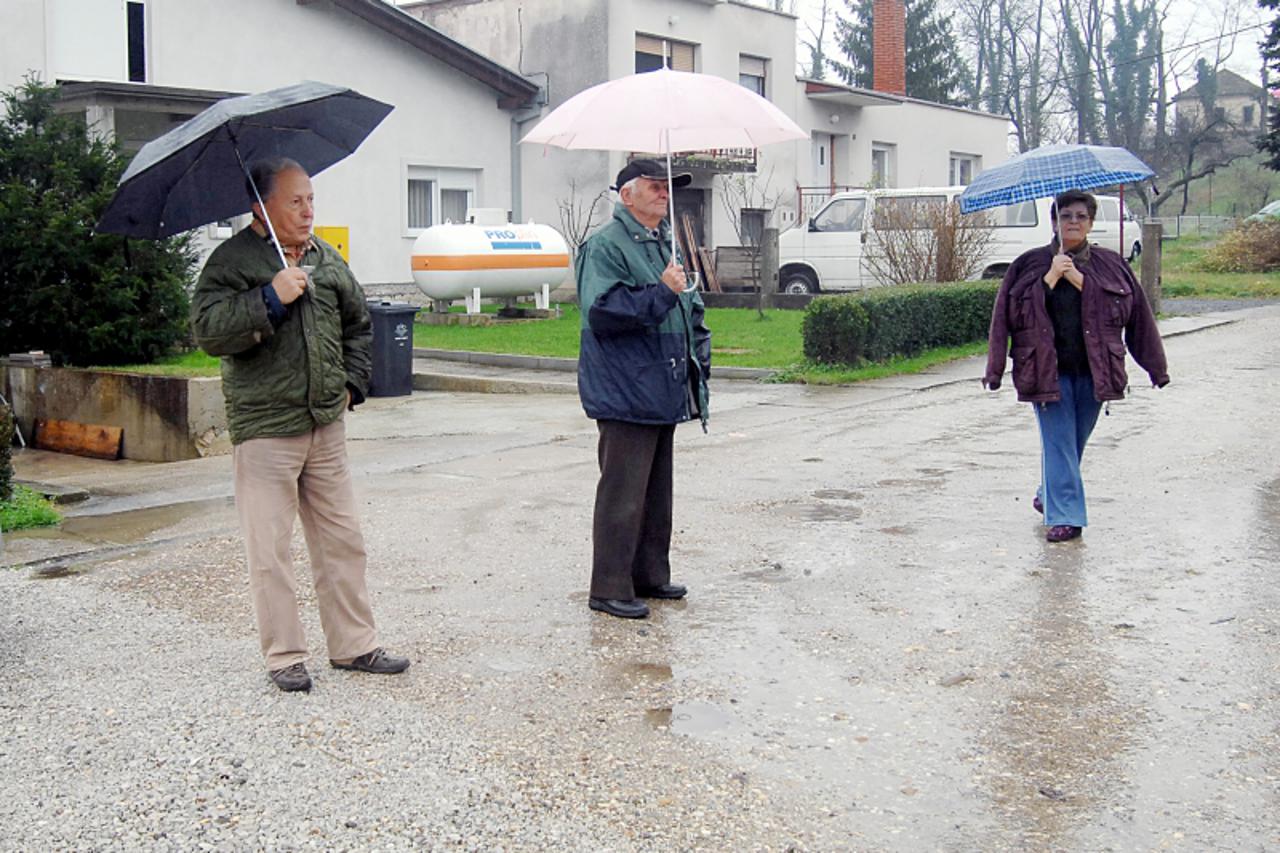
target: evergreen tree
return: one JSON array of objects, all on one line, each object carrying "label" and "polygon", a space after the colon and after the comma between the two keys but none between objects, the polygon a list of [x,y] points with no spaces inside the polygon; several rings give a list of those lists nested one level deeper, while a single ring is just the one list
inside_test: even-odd
[{"label": "evergreen tree", "polygon": [[56,362],[88,366],[151,361],[186,337],[188,307],[187,286],[195,261],[188,238],[127,242],[122,238],[93,232],[127,163],[115,146],[89,134],[82,117],[57,114],[58,88],[31,79],[0,97],[6,111],[0,117],[0,259],[0,353],[39,349],[48,352]]},{"label": "evergreen tree", "polygon": [[[958,51],[949,20],[938,12],[936,0],[905,0],[906,22],[906,48],[905,87],[907,96],[939,103],[958,105],[964,103],[963,87],[970,73]],[[845,0],[851,17],[836,16],[836,42],[846,61],[829,60],[830,65],[845,83],[864,88],[873,88],[872,0]]]},{"label": "evergreen tree", "polygon": [[[1267,71],[1272,82],[1271,86],[1277,85],[1274,81],[1280,80],[1280,0],[1259,0],[1259,7],[1271,10],[1275,13],[1266,37],[1261,46],[1261,51]],[[1264,95],[1268,128],[1259,141],[1259,146],[1269,157],[1267,164],[1273,169],[1280,170],[1280,110],[1276,109],[1275,101],[1269,90]]]}]

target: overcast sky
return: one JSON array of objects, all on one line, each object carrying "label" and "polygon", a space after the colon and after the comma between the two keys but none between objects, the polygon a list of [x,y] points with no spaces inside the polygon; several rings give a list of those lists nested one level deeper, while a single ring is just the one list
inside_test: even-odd
[{"label": "overcast sky", "polygon": [[[1238,14],[1241,27],[1267,21],[1253,0],[1170,0],[1171,12],[1166,24],[1166,52],[1175,55],[1179,67],[1193,67],[1196,58],[1202,55],[1212,63],[1216,46],[1212,43],[1176,51],[1177,46],[1216,37],[1223,28],[1223,21]],[[1237,35],[1234,50],[1224,66],[1252,81],[1259,82],[1261,62],[1256,45],[1266,35],[1263,28]],[[822,0],[796,0],[796,11],[801,19],[798,29],[801,42],[809,40],[806,23],[817,29]],[[847,10],[846,0],[831,0],[830,8],[843,13]],[[829,24],[826,42],[830,56],[834,50],[833,27]],[[798,50],[797,59],[803,69],[807,64],[809,54],[802,48]],[[946,6],[946,0],[939,0],[939,6]]]}]

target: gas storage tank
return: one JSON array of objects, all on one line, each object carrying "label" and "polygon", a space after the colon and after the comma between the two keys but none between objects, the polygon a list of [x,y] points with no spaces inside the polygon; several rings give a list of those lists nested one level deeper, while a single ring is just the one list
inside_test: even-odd
[{"label": "gas storage tank", "polygon": [[412,272],[415,283],[423,293],[432,299],[446,301],[462,298],[470,300],[477,287],[482,297],[509,297],[542,293],[544,285],[554,290],[569,274],[570,258],[566,241],[554,228],[530,222],[526,224],[445,224],[433,226],[422,232],[415,241],[412,256]]}]

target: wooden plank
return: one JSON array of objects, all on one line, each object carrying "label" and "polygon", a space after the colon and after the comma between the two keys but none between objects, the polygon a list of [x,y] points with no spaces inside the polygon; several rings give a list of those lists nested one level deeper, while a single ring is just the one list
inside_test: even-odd
[{"label": "wooden plank", "polygon": [[704,273],[704,277],[709,291],[718,293],[723,292],[719,279],[715,264],[713,261],[711,251],[705,248],[699,248],[698,252],[700,257]]},{"label": "wooden plank", "polygon": [[682,214],[680,223],[676,230],[676,236],[680,243],[681,255],[686,262],[686,271],[698,271],[698,266],[696,258],[696,246],[691,238],[691,233],[688,227],[688,214]]},{"label": "wooden plank", "polygon": [[103,459],[114,460],[120,457],[123,433],[121,427],[87,424],[55,419],[36,419],[35,426],[34,447],[52,451]]}]

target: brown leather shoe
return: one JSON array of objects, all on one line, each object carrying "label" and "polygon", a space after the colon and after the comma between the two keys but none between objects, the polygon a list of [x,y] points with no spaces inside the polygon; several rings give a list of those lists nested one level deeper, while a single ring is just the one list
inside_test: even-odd
[{"label": "brown leather shoe", "polygon": [[1068,525],[1056,525],[1049,528],[1046,534],[1047,541],[1054,542],[1065,542],[1080,537],[1083,529],[1080,527]]},{"label": "brown leather shoe", "polygon": [[348,662],[341,662],[330,659],[331,666],[338,669],[358,671],[375,674],[397,674],[409,669],[410,663],[408,658],[395,656],[388,653],[379,646],[370,652],[355,658]]},{"label": "brown leather shoe", "polygon": [[309,692],[312,686],[312,681],[303,663],[299,662],[287,667],[268,672],[272,682],[281,690],[285,692]]}]

